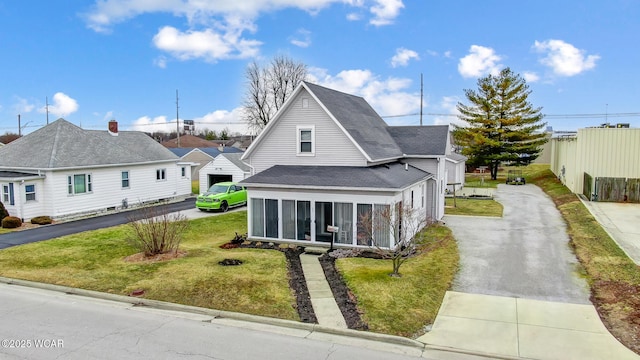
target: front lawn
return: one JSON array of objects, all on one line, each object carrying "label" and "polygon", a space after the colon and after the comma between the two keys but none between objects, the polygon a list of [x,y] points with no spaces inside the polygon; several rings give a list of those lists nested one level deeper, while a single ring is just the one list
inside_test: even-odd
[{"label": "front lawn", "polygon": [[503,205],[494,200],[482,199],[473,199],[455,198],[455,208],[454,205],[454,198],[445,198],[445,214],[450,215],[461,215],[484,216],[502,217],[503,211]]},{"label": "front lawn", "polygon": [[[130,229],[125,225],[67,236],[57,239],[0,250],[0,276],[36,281],[123,295],[127,295],[135,290],[144,289],[146,298],[183,304],[295,320],[300,320],[293,305],[297,301],[289,288],[286,259],[283,253],[273,250],[241,249],[222,250],[218,246],[231,240],[236,232],[246,233],[246,210],[191,221],[180,248],[187,252],[186,256],[168,261],[151,263],[137,263],[125,262],[124,258],[137,252],[124,240]],[[240,259],[244,263],[239,266],[221,266],[217,263],[226,258]]]},{"label": "front lawn", "polygon": [[357,298],[358,307],[363,313],[363,318],[372,331],[403,336],[416,337],[424,333],[424,326],[434,321],[445,293],[449,288],[458,267],[459,259],[456,242],[448,228],[437,224],[425,229],[427,236],[442,239],[441,246],[429,253],[424,253],[408,260],[400,269],[400,278],[388,276],[392,269],[391,260],[380,260],[364,258],[345,258],[336,260],[336,267],[343,277],[347,285]]}]

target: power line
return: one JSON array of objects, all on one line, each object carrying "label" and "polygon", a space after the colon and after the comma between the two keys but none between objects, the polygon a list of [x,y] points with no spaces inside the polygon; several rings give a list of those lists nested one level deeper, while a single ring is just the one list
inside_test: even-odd
[{"label": "power line", "polygon": [[[598,113],[588,114],[584,113],[578,114],[543,114],[543,117],[548,118],[586,118],[584,119],[593,118],[623,117],[633,117],[640,116],[640,112],[633,112],[631,113]],[[420,113],[410,113],[412,114],[394,115],[390,115],[380,116],[383,118],[394,118],[416,116],[420,115]],[[459,114],[443,113],[425,113],[422,115],[436,116],[453,117],[457,117]]]}]

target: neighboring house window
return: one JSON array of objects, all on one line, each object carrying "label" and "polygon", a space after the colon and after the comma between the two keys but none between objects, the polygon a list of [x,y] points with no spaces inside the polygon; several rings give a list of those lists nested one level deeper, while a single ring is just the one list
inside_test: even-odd
[{"label": "neighboring house window", "polygon": [[183,178],[186,177],[186,169],[185,167],[181,167],[181,175]]},{"label": "neighboring house window", "polygon": [[129,188],[130,184],[129,175],[129,171],[122,171],[121,176],[121,184],[122,188]]},{"label": "neighboring house window", "polygon": [[9,193],[9,186],[7,185],[3,185],[3,202],[7,204],[9,203],[9,198],[10,200]]},{"label": "neighboring house window", "polygon": [[156,180],[159,181],[166,180],[166,169],[157,169],[156,172]]},{"label": "neighboring house window", "polygon": [[26,201],[35,201],[36,199],[35,185],[33,184],[29,184],[31,185],[26,185],[25,188]]},{"label": "neighboring house window", "polygon": [[302,98],[302,108],[308,108],[309,106],[309,99],[307,98]]},{"label": "neighboring house window", "polygon": [[308,127],[310,126],[302,127],[298,126],[297,129],[297,137],[298,147],[297,151],[298,155],[313,155],[315,152],[315,146],[314,142],[315,136],[314,131],[314,127]]},{"label": "neighboring house window", "polygon": [[75,174],[68,177],[68,194],[80,194],[85,193],[92,192],[92,185],[91,174]]}]

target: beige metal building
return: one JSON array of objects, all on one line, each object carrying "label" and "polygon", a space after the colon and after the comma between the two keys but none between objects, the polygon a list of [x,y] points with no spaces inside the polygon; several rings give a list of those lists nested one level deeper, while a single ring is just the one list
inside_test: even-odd
[{"label": "beige metal building", "polygon": [[584,188],[585,172],[593,178],[599,177],[635,179],[640,178],[640,128],[587,128],[578,130],[577,135],[555,136],[551,141],[551,170],[573,193],[585,193]]}]

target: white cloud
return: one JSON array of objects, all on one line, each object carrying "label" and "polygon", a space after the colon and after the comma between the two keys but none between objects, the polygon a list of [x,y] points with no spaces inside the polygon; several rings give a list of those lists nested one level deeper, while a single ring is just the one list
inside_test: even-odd
[{"label": "white cloud", "polygon": [[299,47],[306,48],[311,45],[311,32],[305,29],[298,29],[295,36],[291,37],[290,43],[294,45]]},{"label": "white cloud", "polygon": [[167,58],[164,56],[158,56],[153,62],[155,66],[156,66],[163,69],[166,68],[167,64]]},{"label": "white cloud", "polygon": [[460,100],[458,96],[444,96],[439,104],[439,108],[442,109],[442,115],[435,116],[433,123],[436,125],[448,125],[452,124],[459,125],[465,125],[466,123],[458,119],[459,112],[457,109],[457,105]]},{"label": "white cloud", "polygon": [[[255,40],[251,40],[239,39],[237,33],[227,33],[221,34],[209,29],[202,31],[193,31],[182,32],[175,28],[170,26],[165,26],[154,36],[153,41],[154,45],[160,49],[168,52],[178,59],[183,60],[188,60],[196,58],[200,58],[210,62],[214,62],[219,59],[240,58],[247,58],[256,56],[260,50],[258,48],[261,43]],[[166,66],[166,62],[160,61],[157,65],[161,67]]]},{"label": "white cloud", "polygon": [[18,97],[16,102],[13,106],[13,110],[18,114],[22,114],[29,113],[34,110],[35,106],[34,104],[29,103],[26,99],[20,98]]},{"label": "white cloud", "polygon": [[420,98],[419,91],[410,91],[409,87],[413,84],[410,79],[402,78],[395,78],[391,77],[382,79],[375,75],[369,70],[358,69],[341,71],[335,76],[328,74],[326,69],[310,68],[310,81],[329,88],[351,94],[361,96],[382,116],[397,115],[403,115],[418,112],[420,107]]},{"label": "white cloud", "polygon": [[401,9],[405,7],[401,0],[377,0],[375,5],[370,8],[370,10],[375,16],[369,23],[376,26],[379,26],[392,24],[394,19],[398,16]]},{"label": "white cloud", "polygon": [[523,76],[526,82],[531,83],[539,81],[540,79],[539,75],[534,72],[530,72],[526,71],[523,74]]},{"label": "white cloud", "polygon": [[502,58],[491,48],[475,45],[471,45],[469,52],[471,53],[460,59],[458,66],[458,70],[461,75],[466,78],[473,77],[478,77],[489,74],[497,74],[502,66],[499,62]]},{"label": "white cloud", "polygon": [[419,60],[420,58],[417,52],[404,48],[396,48],[396,54],[392,57],[391,62],[392,67],[407,66],[409,61],[413,59]]},{"label": "white cloud", "polygon": [[175,118],[172,122],[168,122],[166,116],[158,116],[154,118],[148,116],[144,116],[135,120],[133,124],[130,128],[130,130],[148,132],[165,132],[169,133],[176,130]]},{"label": "white cloud", "polygon": [[[64,117],[70,115],[78,110],[79,106],[76,100],[61,92],[59,92],[53,95],[52,101],[54,101],[48,105],[48,109],[49,114],[60,117]],[[43,113],[47,113],[47,107],[45,105],[37,111]]]},{"label": "white cloud", "polygon": [[538,52],[546,54],[546,56],[540,59],[540,63],[551,68],[556,75],[570,77],[591,69],[595,68],[596,62],[601,57],[597,55],[585,55],[585,51],[577,48],[572,45],[561,40],[552,40],[541,41],[535,41],[533,48]]},{"label": "white cloud", "polygon": [[[90,10],[83,15],[88,27],[97,32],[109,33],[114,25],[146,13],[169,13],[179,17],[185,17],[188,21],[189,30],[181,30],[168,26],[163,27],[153,39],[159,49],[167,51],[182,60],[197,58],[203,58],[210,62],[218,59],[254,57],[262,43],[257,40],[244,38],[242,33],[258,31],[255,21],[262,13],[271,12],[289,8],[297,9],[314,14],[333,4],[345,4],[352,8],[363,9],[367,6],[371,15],[370,23],[376,26],[391,24],[404,6],[401,0],[217,0],[202,1],[198,0],[97,0]],[[348,20],[356,20],[361,16],[351,10],[347,15]],[[295,39],[295,46],[308,46],[309,41]],[[160,60],[155,63],[160,67],[166,66],[166,61]]]},{"label": "white cloud", "polygon": [[451,51],[445,51],[443,55],[446,58],[451,58],[452,54]]},{"label": "white cloud", "polygon": [[[228,129],[232,133],[248,134],[247,127],[242,118],[242,113],[243,109],[239,107],[230,111],[226,110],[216,110],[199,117],[193,117],[196,133],[206,129],[212,130],[219,132],[224,129]],[[176,131],[176,119],[167,120],[167,116],[157,116],[153,118],[146,116],[142,116],[134,121],[133,125],[128,130],[148,132],[163,132],[170,133]],[[181,129],[184,124],[181,119],[180,123]]]}]

